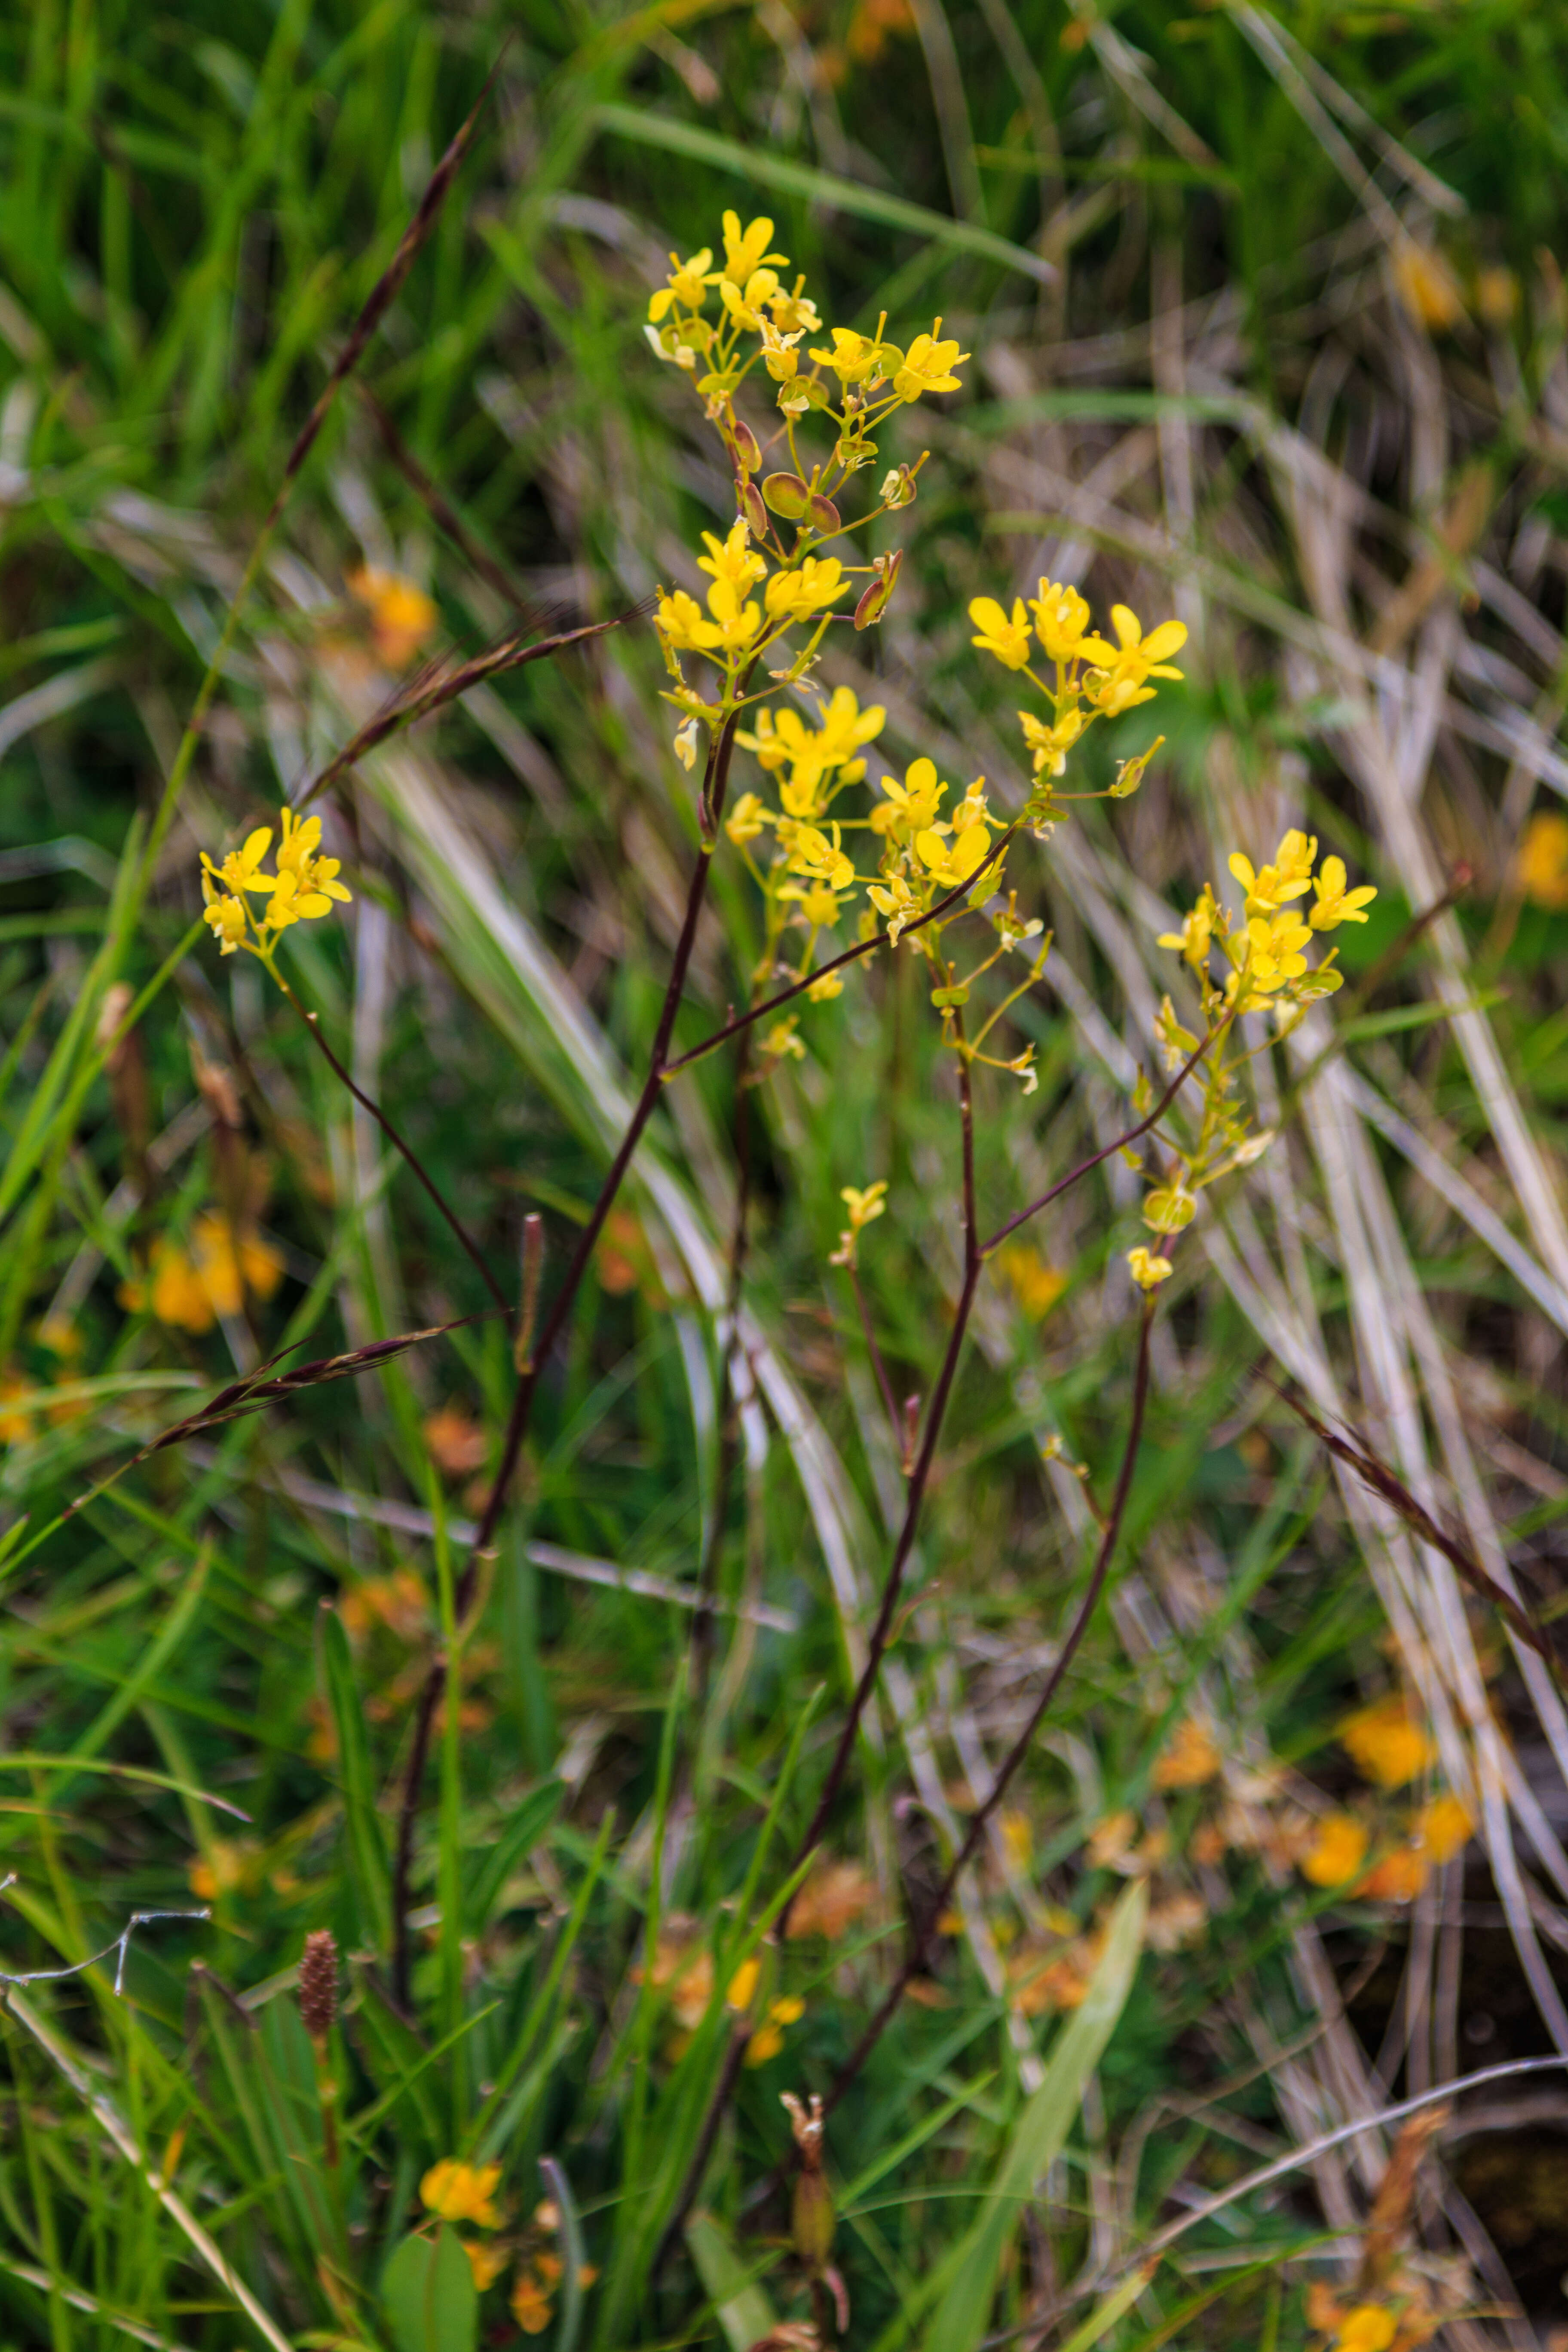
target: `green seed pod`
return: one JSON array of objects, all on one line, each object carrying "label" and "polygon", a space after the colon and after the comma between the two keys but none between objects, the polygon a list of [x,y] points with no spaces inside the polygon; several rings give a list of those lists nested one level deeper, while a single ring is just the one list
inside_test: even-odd
[{"label": "green seed pod", "polygon": [[768,518],[763,499],[754,482],[747,480],[738,486],[738,505],[753,536],[757,538],[764,537],[768,529]]},{"label": "green seed pod", "polygon": [[810,498],[806,484],[794,473],[781,472],[765,477],[763,485],[763,495],[769,509],[786,520],[797,520],[805,513]]},{"label": "green seed pod", "polygon": [[820,2169],[803,2169],[796,2179],[792,2201],[792,2232],[796,2254],[809,2274],[816,2275],[826,2266],[835,2236],[836,2220],[831,2191]]},{"label": "green seed pod", "polygon": [[837,534],[842,528],[840,514],[834,501],[820,494],[809,498],[806,512],[813,531],[825,537]]},{"label": "green seed pod", "polygon": [[748,472],[754,472],[761,465],[761,449],[755,435],[744,422],[737,420],[734,429],[734,452],[739,464]]}]

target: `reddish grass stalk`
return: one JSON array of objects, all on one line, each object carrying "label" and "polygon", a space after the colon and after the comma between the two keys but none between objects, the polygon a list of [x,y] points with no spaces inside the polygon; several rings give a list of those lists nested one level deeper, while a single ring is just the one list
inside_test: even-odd
[{"label": "reddish grass stalk", "polygon": [[1091,1575],[1071,1625],[1027,1720],[997,1772],[989,1793],[974,1813],[964,1838],[927,1912],[923,1927],[911,1927],[905,1959],[898,1976],[834,2084],[826,2103],[831,2112],[859,2073],[922,1966],[963,1872],[975,1854],[988,1825],[1030,1750],[1035,1738],[1085,1637],[1104,1590],[1129,1498],[1145,1413],[1150,1370],[1150,1343],[1155,1303],[1152,1293],[1145,1297],[1141,1323],[1131,1419],[1113,1497],[1103,1528]]},{"label": "reddish grass stalk", "polygon": [[[703,780],[704,840],[692,871],[684,915],[642,1089],[589,1217],[515,1390],[496,1475],[454,1598],[459,1622],[470,1607],[480,1564],[493,1553],[497,1531],[526,1437],[538,1381],[564,1328],[610,1210],[659,1099],[668,1066],[667,1057],[694,946],[727,788],[737,717],[732,714],[712,743]],[[395,1998],[406,2007],[411,1955],[407,1912],[414,1836],[434,1720],[446,1682],[445,1660],[433,1661],[417,1701],[399,1814],[393,1881],[393,1987]]]},{"label": "reddish grass stalk", "polygon": [[370,1115],[407,1165],[479,1274],[495,1305],[509,1318],[511,1307],[479,1247],[427,1172],[415,1150],[373,1099],[357,1084],[327,1043],[316,1013],[308,1010],[280,975],[275,974],[285,996],[298,1013],[320,1052],[357,1103]]},{"label": "reddish grass stalk", "polygon": [[[793,1874],[819,1843],[848,1768],[859,1726],[876,1684],[889,1641],[924,1498],[984,1262],[978,1237],[975,1207],[973,1102],[968,1062],[960,1057],[960,1104],[963,1151],[963,1276],[948,1344],[928,1410],[921,1442],[910,1478],[905,1511],[868,1645],[867,1661],[853,1696],[812,1818],[788,1867]],[[793,1895],[779,1915],[776,1932],[781,1940],[787,1933]]]}]

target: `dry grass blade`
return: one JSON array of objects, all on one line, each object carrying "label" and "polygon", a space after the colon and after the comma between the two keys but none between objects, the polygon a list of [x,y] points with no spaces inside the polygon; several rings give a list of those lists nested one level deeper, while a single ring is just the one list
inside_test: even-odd
[{"label": "dry grass blade", "polygon": [[1550,1665],[1561,1683],[1568,1686],[1568,1660],[1550,1633],[1491,1577],[1465,1546],[1435,1520],[1390,1466],[1363,1445],[1339,1436],[1286,1387],[1270,1381],[1284,1403],[1336,1458],[1353,1470],[1365,1485],[1393,1509],[1419,1539],[1442,1554],[1473,1590],[1498,1610],[1521,1641]]},{"label": "dry grass blade", "polygon": [[607,633],[645,615],[651,606],[648,599],[605,621],[588,625],[529,644],[526,639],[544,617],[530,618],[478,656],[426,668],[367,721],[293,803],[300,809],[333,784],[367,754],[405,727],[426,717],[496,677]]},{"label": "dry grass blade", "polygon": [[[314,1360],[276,1377],[267,1377],[279,1356],[269,1358],[253,1372],[222,1389],[200,1409],[160,1434],[133,1455],[115,1475],[120,1477],[154,1454],[220,1425],[329,1382],[351,1377],[386,1362],[425,1341],[491,1317],[494,1309],[375,1341],[356,1349]],[[97,1488],[68,1506],[61,1517],[68,1517],[102,1489]]]},{"label": "dry grass blade", "polygon": [[397,295],[436,224],[457,173],[467,154],[510,44],[508,37],[490,70],[479,99],[441,156],[391,261],[368,297],[330,373],[329,378],[289,453],[264,537],[277,518],[320,433],[343,383],[357,366],[379,324]]}]

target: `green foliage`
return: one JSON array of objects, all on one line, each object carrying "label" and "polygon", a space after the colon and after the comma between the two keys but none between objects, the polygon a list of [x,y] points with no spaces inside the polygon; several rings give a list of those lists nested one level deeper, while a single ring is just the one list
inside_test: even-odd
[{"label": "green foliage", "polygon": [[[513,1392],[512,1334],[409,1169],[355,1106],[304,1024],[204,927],[196,854],[240,840],[379,714],[426,653],[480,654],[517,609],[569,625],[634,608],[733,512],[729,483],[638,331],[665,257],[769,206],[826,320],[905,334],[943,319],[974,350],[964,394],[896,422],[889,462],[930,461],[898,539],[900,591],[879,628],[835,634],[823,676],[888,709],[878,754],[1026,793],[1009,681],[970,649],[969,601],[1071,570],[1098,613],[1181,610],[1194,629],[1167,741],[1138,794],[1019,849],[1053,946],[1044,978],[1012,1011],[1039,1087],[979,1082],[981,1224],[991,1232],[1121,1124],[1129,1052],[1181,973],[1152,940],[1237,845],[1258,860],[1301,823],[1379,884],[1335,1027],[1261,1048],[1247,1081],[1273,1156],[1206,1192],[1160,1334],[1142,1449],[1107,1598],[913,1990],[830,2113],[826,2173],[854,2344],[960,2348],[1004,2329],[1070,2347],[1316,2340],[1298,2288],[1321,2276],[1317,2217],[1245,2190],[1147,2274],[1134,2264],[1173,2215],[1240,2177],[1245,2150],[1444,2074],[1459,2042],[1462,1862],[1421,1912],[1301,1878],[1315,1822],[1349,1809],[1380,1857],[1426,1796],[1460,1782],[1491,1711],[1514,1743],[1487,1785],[1535,1808],[1468,1887],[1514,1937],[1478,2001],[1531,2053],[1552,1967],[1553,1800],[1518,1777],[1563,1741],[1549,1692],[1433,1557],[1337,1482],[1249,1369],[1266,1358],[1368,1435],[1532,1604],[1551,1595],[1561,1515],[1568,1242],[1559,1232],[1564,913],[1519,846],[1534,789],[1568,783],[1557,738],[1568,42],[1551,11],[1451,8],[1090,14],[1053,0],[636,10],[434,0],[35,0],[0,12],[0,1840],[7,1886],[3,1967],[39,1981],[0,2008],[0,2335],[61,2351],[243,2343],[462,2352],[537,2321],[552,2352],[718,2341],[745,2352],[778,2318],[836,2328],[833,2284],[796,2259],[784,2093],[839,2077],[1086,1591],[1131,1413],[1139,1185],[1114,1157],[997,1255],[982,1282],[889,1666],[826,1829],[839,1876],[793,1867],[853,1690],[901,1508],[905,1395],[930,1396],[959,1286],[955,1112],[926,985],[906,953],[809,1008],[805,1060],[741,1091],[725,1052],[672,1079],[540,1390],[515,1507],[460,1597]],[[546,1223],[544,1298],[562,1280],[647,1067],[695,846],[694,783],[672,755],[651,633],[632,625],[512,671],[370,754],[323,800],[348,917],[284,934],[279,963],[511,1295],[521,1218]],[[474,148],[237,604],[285,466],[355,319],[510,35]],[[721,856],[675,1032],[689,1049],[742,1002],[762,949],[755,901]],[[470,1316],[443,1336],[142,1458],[161,1430],[266,1361],[274,1372]],[[1442,1753],[1408,1790],[1352,1777],[1335,1727],[1347,1706],[1417,1691]],[[438,2163],[500,2168],[492,2221],[438,2222],[420,2184]],[[844,1188],[886,1179],[858,1296],[832,1259]],[[733,1153],[742,1105],[753,1171],[739,1347],[728,1325]],[[300,2019],[296,1974],[308,1932],[330,1930],[339,2013],[319,2036]],[[431,1663],[447,1664],[421,1803],[405,1823],[414,1709]],[[388,654],[380,569],[431,599],[423,638]],[[1376,2168],[1338,2154],[1303,2176],[1365,2211]],[[1134,720],[1083,770],[1097,792],[1153,732]],[[1406,245],[1460,306],[1422,323]],[[1212,1734],[1213,1769],[1170,1778],[1185,1726]],[[1456,913],[1410,934],[1461,861]]]}]

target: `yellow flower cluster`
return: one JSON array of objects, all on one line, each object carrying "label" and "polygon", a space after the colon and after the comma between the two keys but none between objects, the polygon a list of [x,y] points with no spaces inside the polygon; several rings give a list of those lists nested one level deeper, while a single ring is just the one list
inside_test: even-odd
[{"label": "yellow flower cluster", "polygon": [[[710,578],[703,604],[685,590],[661,591],[655,621],[676,686],[667,697],[683,715],[676,749],[686,765],[695,762],[697,726],[716,730],[744,700],[754,661],[795,628],[807,632],[773,676],[800,677],[811,665],[839,602],[858,580],[864,580],[853,614],[858,630],[880,621],[898,577],[897,553],[861,565],[817,551],[826,543],[913,500],[917,468],[901,464],[889,471],[870,511],[846,523],[837,502],[856,474],[876,458],[876,430],[899,408],[960,387],[956,368],[969,355],[941,333],[941,320],[904,348],[877,335],[835,327],[821,344],[807,341],[823,324],[800,277],[789,289],[779,274],[788,257],[773,250],[773,223],[764,215],[742,227],[738,214],[726,212],[721,267],[708,247],[686,260],[672,253],[669,278],[651,297],[646,334],[658,357],[689,373],[730,457],[736,494],[737,520],[724,538],[707,533],[699,568]],[[762,434],[737,411],[736,398],[749,380],[755,389],[772,385],[777,423]],[[831,454],[814,464],[797,446],[797,425],[813,413],[834,431]],[[711,702],[687,686],[681,656],[695,655],[722,674],[719,698]]]},{"label": "yellow flower cluster", "polygon": [[[253,829],[240,849],[229,853],[219,865],[202,853],[202,887],[205,918],[226,956],[243,949],[269,964],[278,935],[299,921],[317,919],[330,913],[333,901],[349,903],[352,893],[337,880],[339,860],[318,854],[322,830],[318,816],[300,821],[287,807],[280,812],[281,836],[276,856],[276,873],[268,874],[263,867],[274,837],[270,826]],[[247,902],[251,896],[267,898],[259,919]]]},{"label": "yellow flower cluster", "polygon": [[[1417,1895],[1431,1872],[1457,1855],[1471,1837],[1474,1824],[1467,1805],[1451,1793],[1443,1793],[1393,1819],[1339,1810],[1323,1816],[1315,1825],[1298,1862],[1303,1876],[1316,1885],[1373,1899],[1406,1903]],[[1340,1725],[1339,1738],[1366,1781],[1376,1790],[1390,1792],[1405,1788],[1436,1762],[1436,1746],[1403,1696],[1394,1693],[1352,1714]]]},{"label": "yellow flower cluster", "polygon": [[[1241,918],[1232,916],[1207,883],[1178,931],[1161,935],[1160,946],[1181,954],[1198,990],[1205,1023],[1202,1036],[1184,1026],[1167,994],[1156,1022],[1156,1039],[1168,1071],[1176,1073],[1203,1055],[1204,1101],[1195,1141],[1185,1146],[1156,1127],[1155,1139],[1167,1151],[1166,1166],[1143,1203],[1143,1222],[1163,1240],[1192,1223],[1200,1190],[1258,1158],[1272,1139],[1271,1131],[1253,1132],[1237,1094],[1240,1056],[1234,1050],[1235,1024],[1242,1013],[1271,1009],[1280,1036],[1297,1024],[1308,1004],[1338,990],[1343,982],[1332,949],[1314,968],[1305,953],[1317,935],[1368,919],[1365,910],[1377,893],[1370,885],[1350,889],[1344,861],[1331,855],[1318,866],[1318,839],[1294,828],[1284,835],[1272,861],[1258,868],[1240,852],[1229,857],[1229,869],[1245,892]],[[1127,1259],[1135,1283],[1151,1291],[1174,1271],[1171,1259],[1140,1244]],[[1145,1079],[1134,1098],[1146,1110],[1153,1097]],[[1217,980],[1210,965],[1217,949],[1226,967]],[[1313,903],[1298,910],[1310,888]]]},{"label": "yellow flower cluster", "polygon": [[[560,2230],[560,2214],[552,2201],[542,2201],[517,2242],[463,2239],[477,2290],[482,2293],[502,2275],[515,2255],[519,2262],[509,2304],[522,2334],[542,2334],[553,2318],[552,2298],[564,2273],[564,2263],[550,2242]],[[453,2225],[468,2224],[490,2232],[506,2226],[506,2216],[495,2200],[502,2168],[499,2164],[475,2166],[456,2158],[445,2158],[427,2170],[420,2183],[420,2200],[434,2218]],[[586,2288],[597,2274],[590,2264],[580,2267],[578,2284]]]},{"label": "yellow flower cluster", "polygon": [[199,1336],[210,1329],[218,1319],[239,1314],[247,1292],[264,1301],[271,1297],[282,1278],[284,1264],[275,1249],[253,1229],[243,1229],[236,1236],[226,1217],[211,1212],[195,1220],[188,1250],[166,1235],[155,1245],[146,1277],[135,1277],[120,1286],[119,1301],[133,1312],[148,1308],[159,1322]]},{"label": "yellow flower cluster", "polygon": [[[971,642],[1010,670],[1025,672],[1051,706],[1049,721],[1028,710],[1018,714],[1037,783],[1030,815],[1036,825],[1051,823],[1062,813],[1051,782],[1065,772],[1068,754],[1096,719],[1113,719],[1155,697],[1150,679],[1182,679],[1169,659],[1185,645],[1187,631],[1180,621],[1164,621],[1145,635],[1138,617],[1126,604],[1113,604],[1110,617],[1116,643],[1090,633],[1091,609],[1077,588],[1041,578],[1035,599],[1015,598],[1010,613],[993,597],[973,599],[968,614],[977,631]],[[1136,759],[1122,763],[1108,797],[1126,797],[1135,791],[1160,740]],[[1054,685],[1035,668],[1036,641],[1054,673]]]}]

